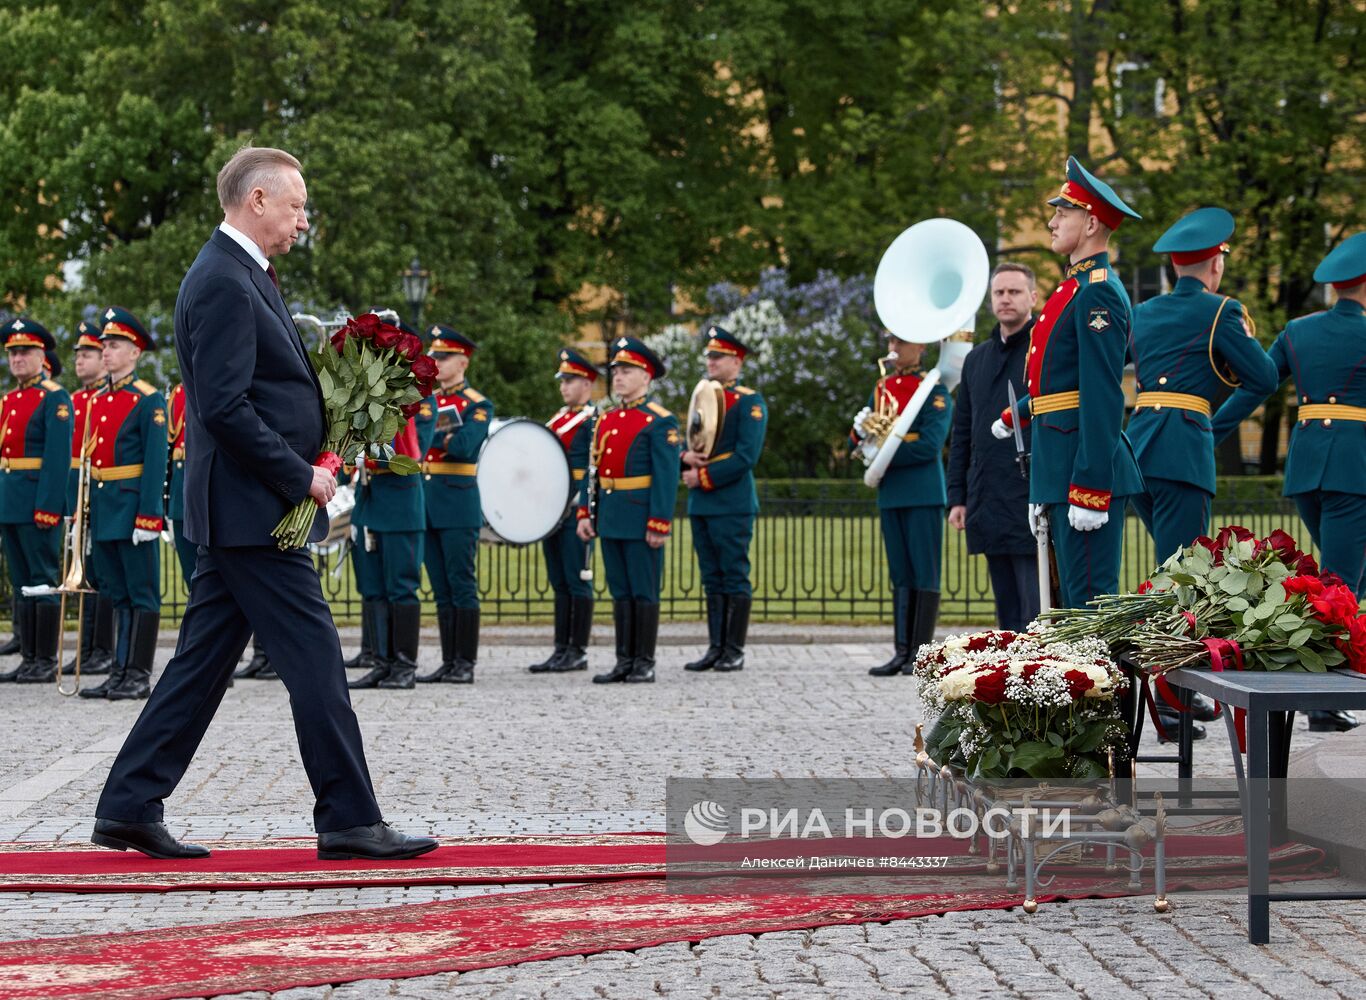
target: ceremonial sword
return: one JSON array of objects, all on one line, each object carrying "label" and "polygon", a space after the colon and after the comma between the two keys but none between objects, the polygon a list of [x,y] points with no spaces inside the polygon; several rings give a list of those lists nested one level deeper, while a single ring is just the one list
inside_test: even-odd
[{"label": "ceremonial sword", "polygon": [[[1046,505],[1040,504],[1038,516],[1030,518],[1030,526],[1036,542],[1036,557],[1040,604],[1040,612],[1051,609],[1051,586],[1049,552],[1049,519]],[[1018,409],[1018,402],[1012,383],[1008,378],[1007,383],[1008,402],[1011,416],[1011,425],[1016,451],[1016,462],[1026,482],[1030,480],[1029,455],[1025,450]]]}]

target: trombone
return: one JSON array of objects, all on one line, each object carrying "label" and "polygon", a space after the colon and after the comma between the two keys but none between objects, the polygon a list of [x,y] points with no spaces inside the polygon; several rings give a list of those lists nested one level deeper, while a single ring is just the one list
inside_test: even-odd
[{"label": "trombone", "polygon": [[[74,696],[79,690],[83,655],[82,642],[86,594],[95,592],[88,582],[85,570],[85,557],[90,543],[90,492],[92,443],[91,438],[92,415],[87,412],[83,433],[75,509],[68,534],[64,553],[62,582],[55,592],[61,594],[60,603],[56,677],[57,691],[64,696]],[[63,686],[63,662],[67,597],[74,594],[77,601],[77,626],[74,667],[71,687]]]}]

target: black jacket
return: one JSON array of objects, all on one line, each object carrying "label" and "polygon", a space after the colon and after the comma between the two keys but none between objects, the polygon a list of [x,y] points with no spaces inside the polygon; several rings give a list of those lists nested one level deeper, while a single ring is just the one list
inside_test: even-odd
[{"label": "black jacket", "polygon": [[[975,346],[965,360],[954,411],[947,483],[948,506],[966,505],[966,531],[969,553],[1030,555],[1035,552],[1035,542],[1027,522],[1028,484],[1017,466],[1014,439],[997,440],[989,428],[1008,406],[1007,379],[1014,384],[1017,398],[1023,398],[1025,367],[1033,319],[1004,344],[995,325],[987,340]],[[1030,433],[1027,423],[1023,429],[1025,453],[1030,449]]]},{"label": "black jacket", "polygon": [[[216,229],[183,279],[175,308],[175,347],[186,391],[185,536],[193,543],[209,546],[256,546],[276,544],[270,532],[291,508],[307,497],[312,478],[312,465],[324,442],[325,428],[321,388],[279,291],[249,253],[220,230]],[[320,508],[310,538],[319,541],[326,533],[327,516]]]}]

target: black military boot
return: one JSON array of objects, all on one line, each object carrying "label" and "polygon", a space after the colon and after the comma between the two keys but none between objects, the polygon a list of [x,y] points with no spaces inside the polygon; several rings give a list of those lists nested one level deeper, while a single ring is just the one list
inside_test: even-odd
[{"label": "black military boot", "polygon": [[360,650],[355,656],[342,662],[345,669],[373,669],[378,662],[375,652],[374,639],[373,618],[375,613],[373,605],[380,603],[369,599],[362,599]]},{"label": "black military boot", "polygon": [[613,601],[613,609],[616,663],[610,671],[595,675],[592,679],[593,683],[600,684],[622,682],[632,670],[633,665],[634,645],[633,641],[634,627],[633,602],[628,599]]},{"label": "black military boot", "polygon": [[416,603],[391,604],[391,625],[394,660],[389,674],[378,682],[379,688],[409,690],[414,687],[420,638],[420,621],[421,605]]},{"label": "black military boot", "polygon": [[657,603],[648,603],[641,601],[634,601],[633,651],[632,668],[624,680],[628,683],[653,683],[655,679],[655,654],[661,606]]},{"label": "black military boot", "polygon": [[726,596],[718,594],[706,594],[706,600],[708,635],[708,647],[702,657],[697,660],[686,663],[684,669],[688,671],[699,672],[712,669],[722,656],[724,639],[723,634]]},{"label": "black military boot", "polygon": [[1358,721],[1352,712],[1338,710],[1317,710],[1308,712],[1308,729],[1313,732],[1345,732],[1357,727]]},{"label": "black military boot", "polygon": [[135,700],[146,699],[149,695],[160,621],[160,612],[136,608],[132,613],[132,620],[128,654],[128,662],[119,685],[109,689],[107,696],[109,700]]},{"label": "black military boot", "polygon": [[[111,642],[112,658],[110,673],[103,682],[91,688],[82,688],[79,692],[80,697],[91,699],[102,699],[107,697],[108,692],[122,683],[126,669],[129,641],[126,635],[131,623],[131,612],[126,609],[115,609],[110,601],[114,623],[112,631],[113,637]],[[121,647],[123,651],[123,656],[118,655]],[[120,642],[121,636],[125,641]]]},{"label": "black military boot", "polygon": [[[88,597],[84,604],[82,616],[80,643],[81,673],[83,677],[108,674],[113,664],[112,639],[113,623],[113,604],[96,594]],[[75,654],[63,669],[65,674],[74,675],[76,664]]]},{"label": "black military boot", "polygon": [[18,652],[20,656],[20,662],[11,669],[0,674],[0,682],[15,681],[27,665],[31,663],[33,655],[32,640],[26,637],[26,633],[31,634],[33,626],[32,617],[33,601],[25,598],[18,598],[14,604],[14,634],[20,645]]},{"label": "black military boot", "polygon": [[11,601],[11,611],[12,635],[10,639],[0,646],[0,656],[11,656],[19,653],[21,650],[19,634],[17,605],[19,600],[15,596]]},{"label": "black military boot", "polygon": [[232,678],[237,679],[278,679],[278,676],[271,667],[267,655],[261,646],[257,637],[253,635],[252,642],[253,655],[246,665],[233,673]]},{"label": "black military boot", "polygon": [[934,642],[935,632],[940,601],[940,592],[917,590],[913,592],[913,610],[909,617],[908,633],[909,643],[906,661],[900,672],[907,675],[914,674],[916,659],[921,646]]},{"label": "black military boot", "polygon": [[417,683],[441,682],[444,677],[455,669],[455,609],[447,606],[437,606],[437,616],[441,661],[437,669],[426,675],[414,676]]},{"label": "black military boot", "polygon": [[390,605],[383,601],[372,601],[369,608],[374,646],[374,665],[361,677],[348,683],[349,689],[369,689],[378,687],[380,681],[388,676],[393,666],[393,655],[392,636],[390,628]]},{"label": "black military boot", "polygon": [[480,608],[454,608],[453,612],[454,616],[454,653],[453,669],[440,678],[444,683],[469,684],[474,683],[474,672],[477,661],[479,641],[480,619]]},{"label": "black military boot", "polygon": [[551,668],[553,672],[566,672],[586,670],[588,665],[587,648],[590,641],[594,610],[594,597],[571,597],[570,604],[568,642],[564,656]]},{"label": "black military boot", "polygon": [[909,637],[912,632],[913,624],[910,620],[914,609],[914,592],[909,588],[895,588],[893,595],[894,629],[894,657],[882,665],[868,669],[871,676],[891,676],[899,674],[908,662],[909,650]]},{"label": "black military boot", "polygon": [[57,667],[57,650],[62,623],[60,615],[60,603],[54,602],[34,602],[34,657],[15,679],[19,683],[50,683],[55,679]]},{"label": "black military boot", "polygon": [[554,597],[553,652],[547,659],[531,665],[528,669],[533,673],[553,672],[557,663],[565,656],[568,645],[569,621],[571,610],[571,600],[568,593],[556,591]]},{"label": "black military boot", "polygon": [[723,651],[722,655],[716,662],[714,668],[717,672],[730,672],[742,670],[744,666],[744,652],[752,603],[751,595],[735,594],[726,596]]}]

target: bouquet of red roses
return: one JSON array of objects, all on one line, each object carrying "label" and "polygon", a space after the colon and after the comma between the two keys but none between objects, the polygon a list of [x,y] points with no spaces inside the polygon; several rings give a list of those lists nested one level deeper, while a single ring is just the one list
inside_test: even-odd
[{"label": "bouquet of red roses", "polygon": [[[310,357],[322,390],[327,427],[325,448],[315,464],[336,473],[344,465],[356,465],[364,451],[373,461],[386,463],[391,472],[405,476],[421,469],[414,458],[396,454],[390,443],[407,420],[417,413],[423,399],[431,394],[437,373],[436,361],[423,353],[421,339],[381,320],[371,312],[349,320]],[[307,498],[285,516],[272,532],[281,549],[304,547],[318,508],[313,498]]]}]

